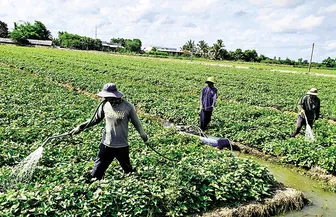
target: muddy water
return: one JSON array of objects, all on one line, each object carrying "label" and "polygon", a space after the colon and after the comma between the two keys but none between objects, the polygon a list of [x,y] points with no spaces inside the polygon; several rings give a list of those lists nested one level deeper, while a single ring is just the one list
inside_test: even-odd
[{"label": "muddy water", "polygon": [[336,193],[327,192],[323,190],[322,186],[319,182],[308,177],[303,175],[299,175],[298,169],[293,169],[285,167],[285,166],[269,162],[259,158],[244,154],[240,153],[234,153],[239,157],[252,160],[269,169],[270,172],[275,176],[276,180],[284,184],[293,188],[301,191],[311,200],[313,204],[309,206],[306,206],[303,210],[295,212],[288,213],[280,216],[293,217],[297,217],[301,216],[310,217],[336,217]]}]

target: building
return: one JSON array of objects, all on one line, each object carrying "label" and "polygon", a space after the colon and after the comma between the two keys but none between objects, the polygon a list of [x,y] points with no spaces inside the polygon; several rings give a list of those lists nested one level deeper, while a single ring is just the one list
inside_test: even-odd
[{"label": "building", "polygon": [[150,47],[145,47],[144,50],[146,52],[150,52],[153,48],[154,47],[155,47],[157,51],[162,52],[167,52],[169,54],[173,55],[177,54],[178,55],[182,55],[183,53],[183,51],[179,50],[176,48],[161,47],[159,46],[148,46]]},{"label": "building", "polygon": [[104,50],[109,51],[117,51],[117,49],[123,49],[124,47],[120,44],[112,44],[105,41],[102,41],[102,45]]},{"label": "building", "polygon": [[[52,41],[50,40],[39,40],[31,39],[27,39],[27,40],[31,45],[38,46],[52,46]],[[1,43],[6,44],[16,44],[16,42],[9,38],[0,38],[0,45]]]}]

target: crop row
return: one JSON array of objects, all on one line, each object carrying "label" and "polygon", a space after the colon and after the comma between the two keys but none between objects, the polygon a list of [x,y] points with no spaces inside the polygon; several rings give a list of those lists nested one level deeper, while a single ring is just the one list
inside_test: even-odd
[{"label": "crop row", "polygon": [[[284,162],[308,168],[318,165],[332,173],[336,172],[336,126],[328,123],[326,119],[317,121],[314,125],[314,133],[317,141],[312,143],[306,142],[302,136],[294,139],[289,137],[295,127],[295,116],[287,113],[265,108],[257,108],[248,103],[232,103],[222,99],[228,96],[241,97],[241,92],[245,91],[246,95],[255,94],[253,99],[265,99],[265,93],[258,95],[255,89],[245,90],[252,85],[245,81],[257,81],[260,87],[267,87],[270,81],[258,79],[268,75],[274,86],[280,86],[287,91],[287,95],[282,93],[283,101],[287,103],[286,97],[297,90],[296,84],[299,80],[293,80],[299,75],[281,74],[282,79],[277,83],[271,78],[278,74],[255,71],[219,69],[215,67],[197,66],[197,67],[186,64],[160,62],[158,63],[149,60],[65,51],[38,49],[27,49],[28,55],[15,59],[8,56],[1,60],[20,68],[62,83],[66,83],[85,90],[91,93],[96,93],[105,82],[116,82],[125,96],[145,112],[159,116],[175,123],[192,124],[197,124],[198,118],[199,93],[204,83],[204,78],[214,73],[219,77],[218,87],[220,99],[215,110],[210,134],[229,138],[235,141],[243,143],[269,154],[277,156]],[[233,77],[237,82],[247,85],[244,90],[226,91],[226,87],[232,85],[222,85],[221,82],[232,81]],[[280,98],[273,92],[269,92],[266,96],[274,99]],[[332,85],[335,80],[329,79],[320,85]],[[6,47],[6,52],[10,54],[20,48],[16,48],[12,51]],[[305,76],[311,83],[315,77]],[[281,81],[287,81],[286,87]],[[296,107],[294,101],[292,107]]]},{"label": "crop row", "polygon": [[[123,78],[127,78],[137,81],[146,81],[158,86],[177,89],[180,92],[187,92],[199,90],[206,76],[215,76],[218,82],[218,88],[222,100],[233,100],[239,102],[262,107],[273,107],[282,111],[287,111],[296,112],[296,105],[302,95],[311,87],[318,87],[322,104],[321,111],[323,118],[336,120],[336,101],[334,88],[336,85],[336,78],[301,74],[293,74],[274,72],[265,70],[239,69],[202,65],[185,64],[184,62],[173,62],[131,57],[123,57],[100,54],[96,54],[81,52],[65,52],[61,50],[43,49],[31,49],[27,48],[0,46],[0,62],[12,64],[21,67],[40,69],[47,73],[48,69],[57,67],[57,70],[67,70],[71,67],[77,71],[88,71],[98,75],[101,74],[109,75],[117,81]],[[169,83],[173,80],[173,84]],[[178,85],[175,81],[179,81]]]},{"label": "crop row", "polygon": [[[197,213],[218,206],[233,206],[271,196],[277,184],[267,170],[248,160],[241,160],[234,157],[228,152],[222,152],[207,146],[202,146],[194,139],[182,136],[170,130],[163,129],[160,124],[143,116],[139,116],[150,139],[150,145],[170,158],[175,158],[180,161],[174,163],[167,161],[153,152],[141,142],[138,133],[134,130],[130,131],[131,162],[136,168],[137,172],[129,175],[124,175],[117,162],[113,162],[108,170],[104,180],[90,185],[85,183],[87,173],[92,169],[101,134],[102,124],[71,138],[58,140],[51,142],[45,147],[44,154],[32,181],[27,184],[18,184],[5,191],[0,188],[0,206],[1,214],[5,216],[35,216],[39,215],[54,216],[180,216],[190,213]],[[34,150],[50,135],[63,133],[69,130],[89,117],[99,102],[56,85],[52,82],[12,68],[0,66],[0,88],[2,95],[0,102],[1,130],[0,147],[0,183],[4,183],[9,176],[10,168]]]}]

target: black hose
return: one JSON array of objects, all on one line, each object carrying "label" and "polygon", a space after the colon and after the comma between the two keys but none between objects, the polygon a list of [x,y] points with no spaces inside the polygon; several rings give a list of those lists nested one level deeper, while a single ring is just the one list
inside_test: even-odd
[{"label": "black hose", "polygon": [[165,156],[156,150],[150,145],[148,144],[150,143],[146,143],[144,144],[148,146],[146,147],[148,147],[157,154],[162,157],[172,162],[178,162],[178,160],[176,159],[172,159]]}]

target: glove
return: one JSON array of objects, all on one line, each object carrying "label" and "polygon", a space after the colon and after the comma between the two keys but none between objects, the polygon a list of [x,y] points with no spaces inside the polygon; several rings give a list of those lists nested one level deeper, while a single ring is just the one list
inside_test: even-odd
[{"label": "glove", "polygon": [[81,126],[77,126],[77,127],[70,131],[70,135],[73,135],[78,134],[82,131],[80,127]]},{"label": "glove", "polygon": [[141,137],[145,143],[148,141],[148,136],[145,134],[141,136]]}]

